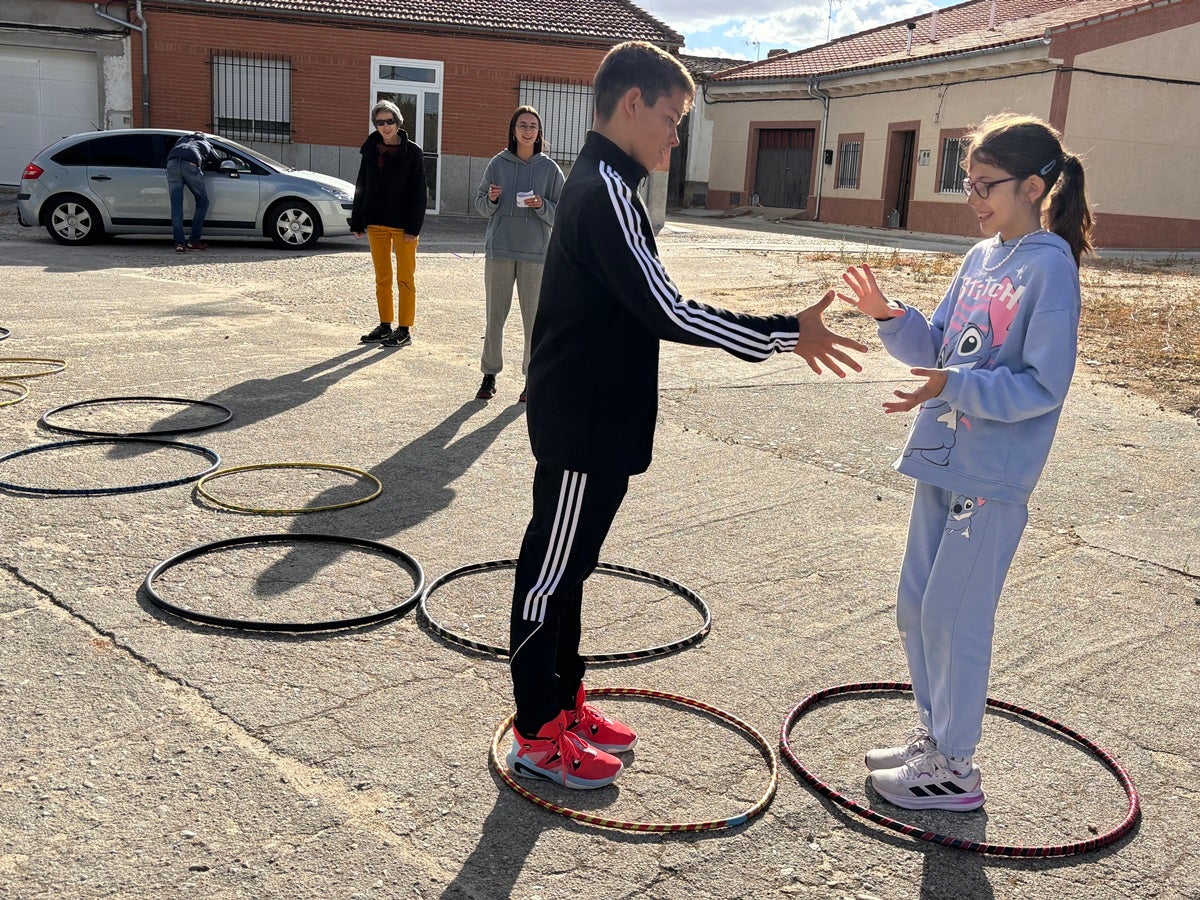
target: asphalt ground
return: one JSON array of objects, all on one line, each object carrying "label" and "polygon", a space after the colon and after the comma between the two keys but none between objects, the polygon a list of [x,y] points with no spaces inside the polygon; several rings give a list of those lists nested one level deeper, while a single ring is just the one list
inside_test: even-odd
[{"label": "asphalt ground", "polygon": [[[259,633],[192,623],[157,609],[142,587],[149,570],[187,547],[251,534],[329,535],[333,540],[232,547],[170,567],[155,584],[166,601],[223,618],[308,622],[382,613],[414,593],[414,575],[392,556],[345,540],[379,542],[416,558],[429,581],[465,564],[515,557],[528,513],[532,468],[519,393],[519,328],[514,310],[498,397],[476,402],[483,319],[482,220],[434,218],[422,238],[414,345],[394,352],[356,343],[375,318],[366,244],[340,238],[298,255],[259,242],[215,240],[207,253],[174,254],[169,239],[124,238],[69,251],[14,220],[0,215],[0,370],[30,372],[5,357],[65,359],[61,373],[23,380],[29,397],[0,408],[0,454],[72,439],[38,426],[43,412],[90,399],[142,396],[203,400],[230,408],[230,422],[175,438],[219,453],[222,467],[293,461],[349,466],[379,478],[384,492],[365,504],[310,514],[247,515],[198,496],[193,485],[93,496],[0,491],[0,883],[5,897],[591,898],[1176,898],[1200,896],[1194,825],[1198,797],[1197,632],[1200,621],[1196,422],[1078,373],[999,613],[990,694],[1080,732],[1119,761],[1140,791],[1144,815],[1130,835],[1103,849],[1055,860],[989,857],[921,842],[867,821],[820,797],[780,760],[777,792],[765,812],[740,825],[698,833],[639,834],[601,829],[539,808],[507,787],[487,765],[492,734],[512,709],[505,662],[446,642],[410,612],[376,625],[325,634]],[[912,485],[891,468],[909,422],[879,407],[906,372],[875,345],[860,376],[818,378],[795,356],[751,366],[717,351],[664,346],[655,465],[633,482],[602,559],[669,577],[699,594],[712,612],[712,633],[673,655],[591,667],[589,686],[661,692],[599,701],[636,727],[643,739],[615,787],[583,794],[531,783],[548,800],[594,817],[663,823],[723,822],[757,806],[771,785],[768,763],[753,734],[672,697],[716,707],[761,735],[775,756],[784,716],[806,696],[840,684],[907,680],[894,622],[894,592]],[[790,730],[791,747],[821,781],[893,818],[973,841],[1034,847],[1091,840],[1117,827],[1127,813],[1125,791],[1094,755],[1050,726],[998,711],[988,715],[980,755],[989,802],[975,814],[901,812],[868,792],[862,751],[898,739],[913,720],[906,694],[858,692],[817,705]],[[770,282],[776,254],[833,249],[851,256],[885,240],[920,250],[965,245],[927,237],[676,215],[659,236],[662,255],[680,287],[697,297],[723,286]],[[0,463],[0,480],[64,490],[187,478],[210,463],[189,450],[106,443],[62,446]],[[584,651],[615,654],[684,640],[702,624],[694,606],[658,584],[599,574],[589,584]],[[228,504],[285,508],[340,505],[370,494],[370,483],[349,473],[285,468],[236,474],[206,484]],[[504,644],[511,572],[498,567],[448,582],[428,597],[438,624],[479,643]],[[203,426],[213,412],[183,404],[121,403],[88,406],[53,417],[61,426],[116,431]]]}]

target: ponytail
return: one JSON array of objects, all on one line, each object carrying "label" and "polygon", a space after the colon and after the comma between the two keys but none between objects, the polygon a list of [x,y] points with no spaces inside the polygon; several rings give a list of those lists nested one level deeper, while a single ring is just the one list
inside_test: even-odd
[{"label": "ponytail", "polygon": [[1048,207],[1044,215],[1044,227],[1063,238],[1070,246],[1078,267],[1083,253],[1094,252],[1092,233],[1094,221],[1086,196],[1084,168],[1078,157],[1064,149],[1062,160],[1062,173],[1050,191]]},{"label": "ponytail", "polygon": [[995,166],[1017,178],[1038,177],[1044,182],[1046,192],[1042,198],[1042,226],[1065,240],[1071,248],[1077,267],[1083,253],[1093,251],[1093,217],[1086,197],[1084,171],[1080,159],[1062,145],[1060,133],[1046,122],[1034,116],[1005,111],[988,117],[968,133],[968,145],[964,163],[972,159]]}]

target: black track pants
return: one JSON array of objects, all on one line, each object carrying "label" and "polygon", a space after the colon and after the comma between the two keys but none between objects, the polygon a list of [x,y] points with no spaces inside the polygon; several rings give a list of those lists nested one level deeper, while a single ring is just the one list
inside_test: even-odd
[{"label": "black track pants", "polygon": [[533,485],[533,514],[524,537],[517,566],[510,624],[510,666],[517,712],[515,727],[523,736],[532,737],[562,710],[572,708],[586,667],[579,653],[583,584],[599,562],[600,550],[627,490],[629,476],[580,473],[538,463]]}]

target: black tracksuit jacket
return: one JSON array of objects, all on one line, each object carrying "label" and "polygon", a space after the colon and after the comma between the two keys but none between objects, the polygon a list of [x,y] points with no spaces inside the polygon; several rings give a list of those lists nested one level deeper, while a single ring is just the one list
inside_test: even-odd
[{"label": "black tracksuit jacket", "polygon": [[378,158],[381,153],[382,138],[378,132],[373,132],[359,149],[362,157],[356,183],[350,225],[352,232],[363,233],[369,224],[402,229],[408,235],[418,236],[423,225],[427,202],[427,190],[422,151],[400,128],[401,146],[394,155],[385,155],[383,167],[379,166]]},{"label": "black tracksuit jacket", "polygon": [[635,189],[648,171],[610,140],[591,131],[563,187],[545,263],[528,372],[527,420],[533,452],[538,462],[576,471],[631,475],[644,472],[650,465],[657,411],[659,342],[664,339],[693,345],[717,347],[748,361],[760,361],[776,353],[793,351],[799,336],[796,315],[755,316],[735,313],[683,298],[661,264],[648,213]]}]

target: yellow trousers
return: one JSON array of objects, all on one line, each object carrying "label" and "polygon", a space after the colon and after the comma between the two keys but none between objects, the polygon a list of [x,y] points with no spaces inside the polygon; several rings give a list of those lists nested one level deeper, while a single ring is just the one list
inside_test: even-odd
[{"label": "yellow trousers", "polygon": [[[385,226],[368,225],[366,229],[375,273],[377,305],[381,322],[394,322],[399,326],[410,327],[414,324],[416,299],[415,278],[416,256],[418,239],[407,240],[404,230]],[[393,283],[398,284],[398,318],[393,318]],[[395,270],[392,266],[393,254],[395,259]]]}]

